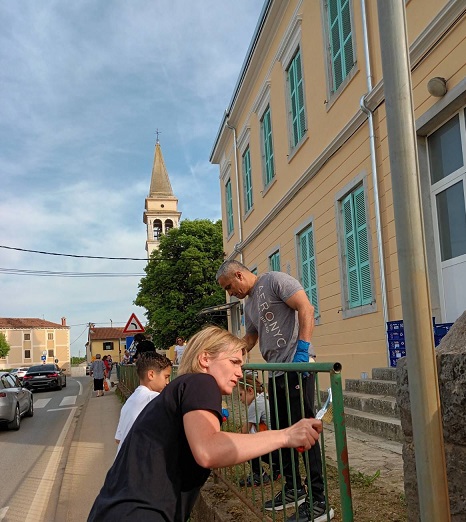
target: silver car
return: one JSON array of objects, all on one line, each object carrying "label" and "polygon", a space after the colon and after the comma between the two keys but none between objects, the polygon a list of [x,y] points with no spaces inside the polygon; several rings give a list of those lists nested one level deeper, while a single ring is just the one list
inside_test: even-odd
[{"label": "silver car", "polygon": [[17,378],[9,373],[0,371],[0,423],[6,425],[8,429],[17,430],[20,428],[21,416],[28,416],[32,417],[34,413],[33,402],[33,397],[31,392],[23,387]]}]

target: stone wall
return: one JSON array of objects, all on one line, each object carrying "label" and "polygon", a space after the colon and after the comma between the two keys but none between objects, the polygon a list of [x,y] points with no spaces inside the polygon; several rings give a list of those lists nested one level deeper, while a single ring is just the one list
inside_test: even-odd
[{"label": "stone wall", "polygon": [[[443,424],[444,440],[451,513],[451,521],[458,522],[466,520],[466,311],[456,322],[437,348],[436,354]],[[408,521],[413,522],[420,521],[413,434],[408,381],[407,360],[404,358],[399,361],[397,368],[397,401],[399,408],[402,427],[405,439],[403,446],[404,474],[405,492],[408,505]]]}]

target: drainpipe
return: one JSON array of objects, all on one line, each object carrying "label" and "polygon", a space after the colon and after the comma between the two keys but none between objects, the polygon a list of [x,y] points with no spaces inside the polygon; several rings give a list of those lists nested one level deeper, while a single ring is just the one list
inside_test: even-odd
[{"label": "drainpipe", "polygon": [[[388,321],[388,311],[384,254],[382,229],[378,183],[375,138],[373,119],[373,114],[366,104],[366,97],[373,90],[369,47],[367,14],[367,10],[365,0],[361,0],[361,7],[363,31],[363,39],[367,87],[367,94],[361,97],[360,104],[361,110],[368,116],[371,164],[376,224],[376,233],[378,249],[379,264],[382,306],[385,329]],[[387,364],[390,365],[390,354],[386,337],[387,355]]]},{"label": "drainpipe", "polygon": [[228,123],[228,119],[226,119],[226,125],[229,129],[233,130],[234,148],[235,171],[236,183],[236,192],[237,196],[236,199],[237,205],[238,223],[238,227],[239,243],[235,244],[233,252],[239,253],[240,257],[240,262],[243,263],[243,256],[242,251],[239,247],[242,242],[242,228],[241,213],[240,202],[239,179],[239,173],[237,155],[237,145],[236,128]]}]

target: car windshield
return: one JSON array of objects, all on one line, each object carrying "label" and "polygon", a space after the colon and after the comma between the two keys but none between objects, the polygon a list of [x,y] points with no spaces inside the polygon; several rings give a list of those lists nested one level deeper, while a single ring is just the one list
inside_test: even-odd
[{"label": "car windshield", "polygon": [[33,366],[29,368],[27,373],[41,372],[46,371],[55,371],[55,367],[53,365],[49,364],[44,364],[46,365],[41,365]]}]

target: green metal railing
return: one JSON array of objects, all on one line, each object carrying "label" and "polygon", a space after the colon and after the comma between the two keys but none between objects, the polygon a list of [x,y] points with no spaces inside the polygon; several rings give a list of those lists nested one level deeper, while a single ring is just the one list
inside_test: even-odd
[{"label": "green metal railing", "polygon": [[[277,376],[283,374],[285,382],[288,421],[290,417],[290,401],[287,384],[290,374],[297,374],[300,388],[300,404],[302,415],[304,417],[303,380],[309,374],[315,375],[316,412],[321,406],[321,396],[319,385],[319,373],[329,376],[333,405],[333,431],[335,440],[338,481],[341,512],[340,519],[344,522],[353,522],[353,514],[348,453],[341,374],[341,365],[337,363],[322,363],[256,364],[248,363],[243,366],[243,370],[253,372],[264,385],[266,395],[268,395],[267,385],[269,381],[274,383]],[[265,511],[264,503],[274,497],[281,490],[284,495],[285,482],[282,477],[281,482],[260,483],[259,487],[241,487],[240,483],[252,475],[251,462],[231,467],[213,470],[215,480],[221,480],[245,504],[258,519],[265,521],[286,520],[298,507],[297,502],[293,510]],[[239,401],[239,395],[236,391],[230,396],[224,396],[224,405],[230,414],[222,426],[223,430],[240,432],[243,424],[247,419],[245,406]],[[119,386],[130,394],[139,384],[135,365],[122,365],[119,369]],[[306,483],[310,484],[310,467],[308,451],[303,453],[304,459],[296,459],[292,451],[291,461],[293,477],[298,466],[300,476],[308,478]],[[325,493],[329,505],[336,505],[337,499],[328,497],[327,468],[325,457],[325,446],[326,428],[324,422],[324,429],[321,435],[320,442]],[[278,451],[280,472],[283,477],[282,452],[291,450],[284,449]],[[271,474],[272,460],[271,455],[264,459]],[[268,400],[277,404],[277,397],[273,389]],[[266,407],[267,424],[270,424],[270,408]],[[309,499],[312,506],[312,492],[309,490]],[[172,378],[176,377],[176,366],[172,373]]]},{"label": "green metal railing", "polygon": [[[273,402],[277,411],[277,399],[274,386],[277,376],[284,375],[288,422],[290,422],[290,399],[288,389],[288,378],[293,374],[298,375],[299,397],[302,416],[304,416],[303,381],[306,375],[315,374],[315,379],[317,411],[321,406],[321,397],[319,391],[319,374],[327,374],[329,377],[333,403],[333,425],[335,441],[338,480],[342,522],[353,522],[353,514],[346,430],[344,412],[341,373],[341,365],[337,363],[250,364],[243,365],[243,370],[254,372],[259,381],[263,383],[269,402]],[[244,487],[244,482],[249,476],[252,481],[251,462],[236,466],[214,470],[215,477],[227,485],[251,510],[259,520],[287,520],[298,507],[296,498],[294,510],[271,511],[264,510],[264,502],[272,498],[281,490],[284,496],[285,480],[278,484],[272,480],[265,485],[262,480],[258,487]],[[243,423],[247,421],[246,408],[239,401],[239,395],[236,393],[224,398],[229,410],[229,416],[221,429],[239,432]],[[292,450],[291,455],[292,476],[298,468],[300,476],[306,478],[307,483],[311,485],[309,455],[305,451],[303,459],[296,458],[296,454]],[[336,499],[328,497],[327,470],[325,458],[325,423],[320,442],[325,493],[329,505],[335,505]],[[279,450],[280,473],[283,477],[282,452],[290,449]],[[268,456],[269,466],[267,471],[272,475],[272,457]],[[270,424],[270,410],[266,408],[267,423]],[[312,506],[312,492],[308,491],[309,501]],[[272,390],[267,390],[267,383],[272,382]],[[276,424],[280,428],[277,417]]]}]

